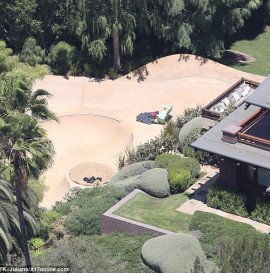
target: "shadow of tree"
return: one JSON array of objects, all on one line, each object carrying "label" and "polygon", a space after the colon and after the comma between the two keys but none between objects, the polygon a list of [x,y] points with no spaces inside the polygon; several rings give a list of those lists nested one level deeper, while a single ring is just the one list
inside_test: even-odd
[{"label": "shadow of tree", "polygon": [[[139,84],[142,81],[146,80],[146,79],[150,74],[149,70],[147,69],[146,65],[145,65],[141,67],[132,72],[131,73],[133,77],[134,75],[135,79],[136,77]],[[157,61],[154,62],[157,63]]]},{"label": "shadow of tree", "polygon": [[248,64],[249,63],[256,61],[257,60],[253,57],[241,52],[228,50],[223,54],[223,56],[221,59],[217,60],[220,63],[229,66],[235,65],[240,66],[244,66]]},{"label": "shadow of tree", "polygon": [[[178,60],[178,62],[185,61],[183,62],[188,62],[190,59],[190,55],[188,54],[180,54]],[[195,56],[195,60],[199,61],[201,66],[202,65],[203,65],[207,63],[208,62],[208,58],[203,57],[199,56]]]},{"label": "shadow of tree", "polygon": [[100,83],[106,80],[103,78],[89,78],[89,80],[87,81],[91,82],[95,82]]}]

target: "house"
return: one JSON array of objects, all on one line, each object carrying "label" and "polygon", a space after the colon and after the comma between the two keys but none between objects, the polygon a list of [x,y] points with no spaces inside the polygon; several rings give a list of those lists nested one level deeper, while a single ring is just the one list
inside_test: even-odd
[{"label": "house", "polygon": [[[220,183],[237,188],[248,195],[250,197],[254,198],[259,195],[263,194],[270,185],[270,74],[260,85],[249,94],[235,110],[209,130],[194,142],[190,145],[197,150],[202,150],[220,156]],[[224,99],[224,93],[206,107],[212,113],[211,107]],[[255,87],[256,83],[250,81],[251,87]],[[225,97],[229,95],[234,88],[231,89]],[[204,113],[203,111],[204,118],[207,118]]]},{"label": "house", "polygon": [[225,110],[231,106],[235,108],[239,107],[244,102],[247,97],[253,93],[255,89],[259,86],[260,83],[244,78],[242,78],[230,87],[215,99],[205,106],[202,110],[202,119],[203,117],[202,126],[203,128],[208,129],[216,124],[220,119]]}]

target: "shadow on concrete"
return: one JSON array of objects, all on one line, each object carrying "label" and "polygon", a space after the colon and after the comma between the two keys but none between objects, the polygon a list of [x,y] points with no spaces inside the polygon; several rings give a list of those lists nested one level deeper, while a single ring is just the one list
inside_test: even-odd
[{"label": "shadow on concrete", "polygon": [[106,78],[100,78],[102,79],[98,78],[89,78],[89,80],[87,81],[92,82],[100,83],[106,80],[104,79]]},{"label": "shadow on concrete", "polygon": [[[185,61],[183,62],[188,62],[190,58],[190,55],[188,54],[180,54],[178,60],[178,62]],[[208,62],[208,58],[206,58],[199,56],[195,56],[195,60],[199,61],[201,66],[202,65],[203,65],[207,63]]]},{"label": "shadow on concrete", "polygon": [[[133,77],[134,75],[135,79],[136,77],[139,84],[142,81],[146,80],[146,79],[150,74],[149,70],[147,69],[146,65],[145,65],[141,67],[132,72],[131,73]],[[129,80],[130,78],[129,76],[129,78],[127,77]],[[156,63],[158,62],[156,61],[155,61]]]},{"label": "shadow on concrete", "polygon": [[205,204],[207,204],[207,195],[210,188],[217,179],[218,179],[219,175],[220,174],[217,174],[208,180],[210,181],[205,182],[207,183],[201,185],[201,187],[196,190],[191,196],[190,194],[190,199],[197,200],[203,202]]}]

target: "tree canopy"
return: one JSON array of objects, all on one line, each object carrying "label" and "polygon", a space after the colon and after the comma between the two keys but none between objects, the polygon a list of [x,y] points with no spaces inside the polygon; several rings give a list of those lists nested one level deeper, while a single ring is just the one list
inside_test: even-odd
[{"label": "tree canopy", "polygon": [[[224,0],[220,1],[206,0],[192,0],[188,1],[182,0],[99,0],[95,1],[83,0],[58,0],[50,0],[46,1],[30,0],[21,1],[17,0],[11,2],[5,0],[0,2],[0,12],[6,16],[0,18],[0,36],[16,53],[20,52],[27,38],[32,37],[36,40],[38,45],[48,53],[51,46],[61,41],[68,43],[78,49],[78,62],[84,63],[105,61],[113,59],[113,66],[118,69],[121,67],[120,56],[138,56],[152,54],[151,51],[164,55],[179,53],[190,53],[212,58],[220,58],[224,52],[226,39],[236,33],[254,13],[258,9],[269,10],[269,1],[257,0]],[[268,13],[263,11],[262,16],[267,17]]]}]

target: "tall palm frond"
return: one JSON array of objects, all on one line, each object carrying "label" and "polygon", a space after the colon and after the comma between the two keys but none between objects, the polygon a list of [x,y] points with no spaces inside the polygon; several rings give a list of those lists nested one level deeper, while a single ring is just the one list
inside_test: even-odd
[{"label": "tall palm frond", "polygon": [[[19,254],[21,253],[20,249],[21,245],[20,229],[20,225],[17,212],[16,200],[14,190],[11,186],[11,184],[1,178],[0,183],[0,243],[0,264],[4,262],[7,258],[7,254],[11,252]],[[29,238],[35,235],[38,229],[37,222],[35,218],[34,212],[37,207],[38,202],[34,192],[29,187],[23,195],[24,213],[26,224],[26,229],[27,237]]]},{"label": "tall palm frond", "polygon": [[[7,181],[11,183],[15,190],[18,213],[18,223],[11,213],[9,216],[11,221],[10,226],[15,234],[19,223],[21,235],[21,244],[27,267],[31,272],[31,262],[27,242],[27,235],[34,233],[37,227],[30,209],[26,204],[33,205],[34,201],[29,195],[23,196],[27,188],[28,179],[33,178],[39,178],[40,174],[47,169],[51,165],[54,152],[53,145],[46,137],[45,131],[40,127],[39,122],[46,120],[57,120],[54,114],[48,109],[47,98],[51,95],[46,91],[41,89],[32,93],[32,87],[35,79],[37,79],[42,72],[42,67],[39,69],[35,70],[30,73],[20,68],[5,75],[0,77],[0,153],[1,157],[0,164],[0,172],[4,174]],[[26,202],[31,200],[31,203]]]}]

